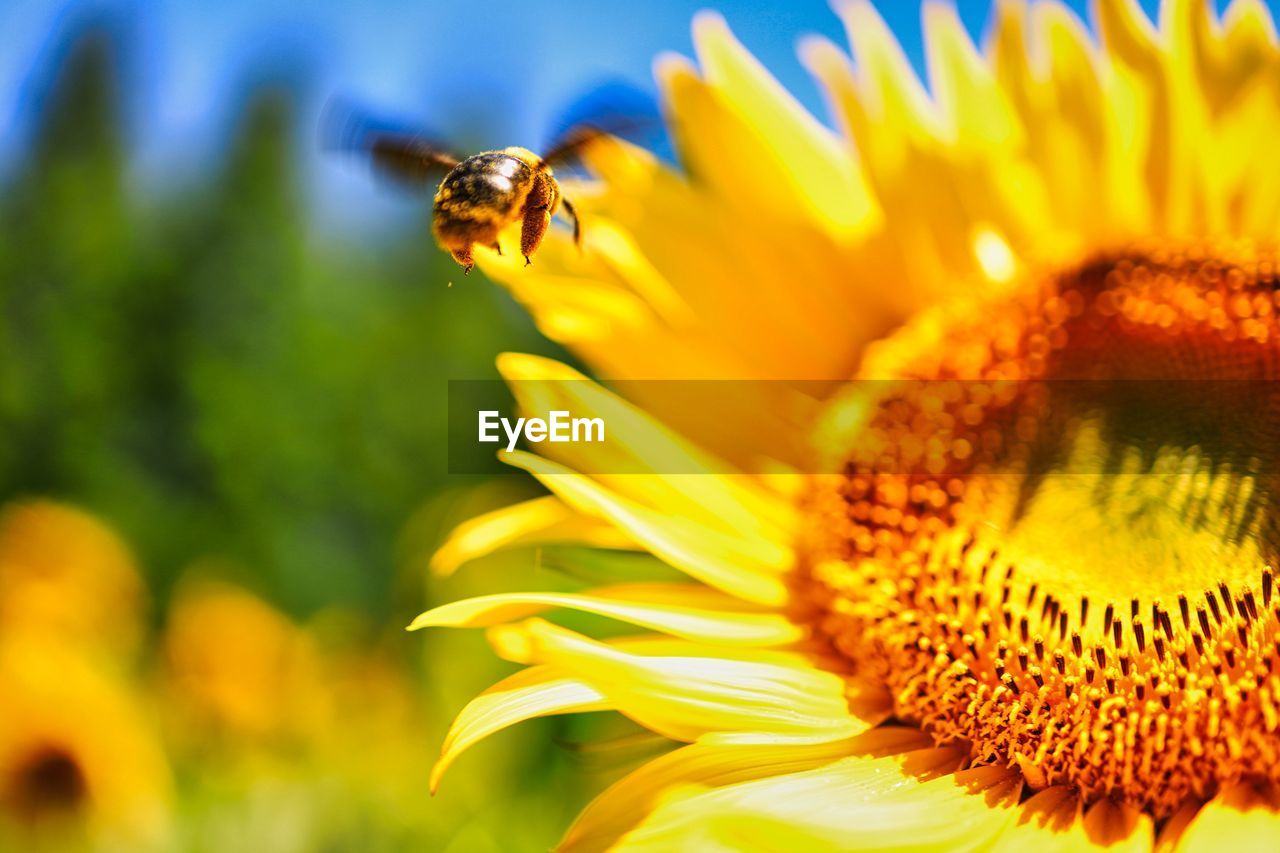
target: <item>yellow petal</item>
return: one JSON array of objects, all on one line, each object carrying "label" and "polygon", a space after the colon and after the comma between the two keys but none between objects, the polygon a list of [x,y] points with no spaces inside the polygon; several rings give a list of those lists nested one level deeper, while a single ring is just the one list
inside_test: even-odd
[{"label": "yellow petal", "polygon": [[722,476],[729,466],[697,448],[633,404],[613,394],[580,373],[552,359],[507,352],[498,358],[498,367],[526,414],[545,417],[551,410],[566,410],[574,416],[600,417],[606,425],[606,441],[597,443],[576,442],[540,445],[548,457],[588,474],[627,497],[674,514],[695,518],[728,531],[757,531],[776,541],[789,541],[795,522],[791,506],[745,475]]},{"label": "yellow petal", "polygon": [[[895,39],[871,4],[861,0],[840,4],[857,61],[856,72],[835,47],[817,40],[805,44],[803,59],[825,87],[836,113],[856,143],[870,184],[874,187],[888,223],[879,236],[877,274],[901,284],[893,289],[922,302],[950,297],[961,289],[1003,284],[987,272],[974,240],[981,233],[992,234],[1018,254],[1024,245],[1040,252],[1055,244],[1053,229],[1045,229],[1051,207],[1041,176],[1022,158],[1022,130],[1007,100],[952,13],[940,6],[931,7],[926,17],[933,39],[931,64],[937,76],[954,73],[942,111],[926,96]],[[972,92],[982,90],[987,108],[976,108],[968,101]]]},{"label": "yellow petal", "polygon": [[1080,799],[1074,791],[1064,786],[1056,786],[1038,792],[1020,806],[1015,821],[999,839],[992,849],[998,853],[1019,853],[1024,850],[1039,853],[1071,853],[1089,849],[1090,845],[1083,824],[1083,811]]},{"label": "yellow petal", "polygon": [[464,563],[507,548],[553,543],[568,543],[620,549],[636,547],[634,542],[616,527],[593,517],[574,512],[555,496],[544,496],[483,514],[458,525],[432,557],[431,568],[441,575],[451,574]]},{"label": "yellow petal", "polygon": [[629,653],[537,619],[518,625],[491,628],[490,639],[498,653],[517,662],[550,664],[599,690],[615,709],[655,732],[677,740],[691,741],[713,733],[733,736],[737,742],[814,743],[853,737],[883,719],[889,712],[887,697],[881,692],[817,668],[721,657],[644,656]]},{"label": "yellow petal", "polygon": [[[516,299],[530,311],[542,333],[553,340],[576,346],[617,340],[619,335],[643,335],[658,320],[653,310],[638,294],[614,282],[593,254],[588,270],[583,270],[581,263],[570,258],[577,250],[565,241],[550,239],[545,242],[538,255],[539,273],[532,273],[515,264],[516,253],[500,256],[489,253],[478,254],[477,259],[486,274],[505,284]],[[519,233],[502,234],[500,240],[509,244],[518,243]],[[578,275],[564,275],[565,268],[578,270]],[[594,238],[584,237],[584,244]]]},{"label": "yellow petal", "polygon": [[[937,112],[906,57],[897,39],[869,0],[845,0],[836,6],[842,17],[858,63],[859,102],[866,111],[865,116],[871,121],[883,126],[891,138],[939,138],[943,136]],[[864,134],[858,134],[857,138],[862,141]]]},{"label": "yellow petal", "polygon": [[692,64],[680,57],[667,55],[655,62],[655,74],[671,116],[675,140],[682,163],[696,182],[731,207],[754,211],[766,220],[801,221],[811,219],[812,215],[780,155],[726,96],[701,78]]},{"label": "yellow petal", "polygon": [[647,763],[603,792],[581,813],[560,844],[560,850],[593,851],[605,849],[644,818],[653,808],[663,792],[677,786],[694,784],[706,787],[714,787],[805,770],[848,755],[878,757],[921,749],[928,745],[929,738],[918,730],[904,727],[880,727],[849,740],[809,745],[742,745],[730,746],[696,743],[681,748]]},{"label": "yellow petal", "polygon": [[918,751],[883,759],[845,758],[816,769],[684,794],[678,791],[621,842],[619,850],[700,849],[944,851],[985,849],[1011,823],[1021,786],[1020,776],[1008,770],[988,768],[951,773],[963,758],[959,752],[943,749]]},{"label": "yellow petal", "polygon": [[497,683],[468,703],[456,718],[443,744],[441,754],[431,771],[430,786],[432,793],[436,791],[446,770],[461,753],[479,741],[503,729],[522,721],[546,715],[606,710],[611,706],[600,693],[588,685],[548,666],[534,666],[521,671]]},{"label": "yellow petal", "polygon": [[1234,853],[1249,853],[1275,850],[1280,833],[1280,793],[1274,785],[1241,783],[1228,787],[1201,809],[1182,835],[1177,850],[1189,853],[1200,853],[1204,851],[1230,851]]},{"label": "yellow petal", "polygon": [[778,613],[737,611],[728,609],[734,605],[741,607],[740,601],[698,585],[636,584],[595,590],[592,594],[542,593],[513,593],[489,595],[445,604],[422,614],[409,626],[411,630],[432,626],[467,627],[485,627],[521,619],[546,608],[563,607],[601,615],[693,640],[734,645],[783,645],[803,639],[807,632]]},{"label": "yellow petal", "polygon": [[1085,814],[1083,826],[1090,842],[1096,847],[1103,847],[1116,853],[1150,853],[1154,845],[1154,829],[1151,817],[1132,807],[1123,805],[1104,799],[1093,804]]},{"label": "yellow petal", "polygon": [[1170,74],[1164,63],[1165,50],[1152,26],[1135,0],[1099,0],[1097,6],[1100,37],[1110,61],[1108,65],[1111,76],[1108,94],[1112,104],[1109,117],[1117,124],[1116,136],[1123,143],[1117,150],[1117,168],[1113,178],[1121,182],[1128,176],[1139,176],[1142,181],[1134,187],[1133,198],[1147,199],[1151,229],[1168,229],[1185,211],[1185,173],[1176,168],[1185,160],[1185,141],[1179,137],[1170,88]]},{"label": "yellow petal", "polygon": [[[611,336],[587,343],[597,372],[624,379],[837,379],[847,373],[848,353],[875,330],[875,318],[863,295],[849,288],[833,240],[808,222],[762,222],[755,207],[740,207],[736,214],[703,183],[693,184],[627,146],[611,145],[594,150],[592,162],[604,168],[609,191],[582,204],[591,222],[604,221],[606,240],[599,247],[588,237],[588,252],[595,263],[588,271],[566,259],[567,268],[583,275],[583,287],[619,289],[648,300],[654,319],[644,328],[614,326]],[[549,299],[536,265],[529,270],[511,270],[511,279],[503,279],[521,301]],[[609,230],[628,233],[630,246],[622,251],[606,238]],[[683,311],[672,311],[668,291],[678,292]],[[748,278],[733,273],[744,264],[757,272]],[[702,85],[686,63],[679,64],[696,86]],[[559,270],[560,258],[553,253],[548,260]],[[797,279],[806,280],[805,289],[790,286]]]},{"label": "yellow petal", "polygon": [[599,258],[616,272],[621,283],[637,293],[655,313],[657,321],[673,327],[687,327],[696,320],[693,310],[668,279],[649,262],[628,230],[603,217],[594,217],[592,221],[591,246]]},{"label": "yellow petal", "polygon": [[848,236],[865,229],[875,210],[874,202],[851,158],[851,154],[794,99],[733,36],[721,15],[705,12],[694,18],[694,40],[701,65],[709,83],[724,94],[725,98],[747,117],[767,142],[803,198],[811,207],[815,222]]},{"label": "yellow petal", "polygon": [[965,144],[1017,145],[1022,132],[1003,93],[997,85],[989,65],[978,52],[969,37],[954,6],[929,1],[923,8],[926,50],[933,92],[941,118],[953,138]]},{"label": "yellow petal", "polygon": [[1188,826],[1201,810],[1202,804],[1194,802],[1188,802],[1166,821],[1161,829],[1154,849],[1156,853],[1172,853],[1176,850]]},{"label": "yellow petal", "polygon": [[1144,69],[1153,74],[1160,61],[1159,36],[1136,0],[1099,0],[1097,6],[1098,26],[1102,42],[1109,56],[1120,60],[1127,66]]},{"label": "yellow petal", "polygon": [[[1064,259],[1114,238],[1115,233],[1134,226],[1140,201],[1130,198],[1140,186],[1135,179],[1116,187],[1108,180],[1115,156],[1104,91],[1098,75],[1099,60],[1084,24],[1069,10],[1058,4],[1039,3],[1033,7],[1029,24],[1023,2],[1001,3],[995,33],[993,64],[1000,87],[1015,108],[1027,140],[1024,155],[1032,164],[1049,202],[1038,210],[1042,229],[1055,231]],[[1055,253],[1041,247],[1031,254],[1049,260]]]},{"label": "yellow petal", "polygon": [[[831,257],[831,242],[803,223],[793,226],[801,235],[800,245],[787,245],[787,236],[759,226],[752,216],[728,219],[720,199],[690,184],[646,153],[621,143],[603,143],[587,151],[589,162],[605,176],[607,191],[573,192],[585,222],[582,253],[556,234],[545,243],[534,266],[524,269],[509,258],[482,257],[482,266],[531,311],[544,334],[571,347],[601,373],[616,378],[669,379],[832,378],[850,336],[868,334],[866,317],[850,316],[857,305],[847,289],[832,291],[841,279]],[[751,257],[761,274],[746,279],[734,275],[726,256]],[[839,351],[822,345],[822,339],[831,340],[843,329]],[[803,276],[811,285],[802,290],[789,287],[790,279]],[[825,299],[831,315],[815,314]]]},{"label": "yellow petal", "polygon": [[840,673],[848,673],[849,661],[832,653],[829,646],[822,640],[797,644],[784,648],[715,645],[655,634],[609,638],[608,646],[639,656],[701,657],[769,664],[782,667],[806,669],[817,668]]},{"label": "yellow petal", "polygon": [[1233,82],[1266,73],[1274,79],[1274,66],[1280,59],[1280,47],[1271,11],[1263,0],[1233,0],[1223,15],[1222,25],[1223,35],[1216,58],[1219,64],[1217,74],[1224,82],[1214,81],[1219,84],[1213,88],[1229,93],[1234,87]]},{"label": "yellow petal", "polygon": [[502,454],[504,461],[528,471],[572,507],[586,514],[605,519],[619,526],[639,543],[672,566],[705,583],[748,601],[771,605],[782,605],[788,599],[788,591],[782,575],[793,561],[789,549],[767,546],[708,528],[683,517],[648,509],[607,490],[588,478],[550,461],[519,451]]}]

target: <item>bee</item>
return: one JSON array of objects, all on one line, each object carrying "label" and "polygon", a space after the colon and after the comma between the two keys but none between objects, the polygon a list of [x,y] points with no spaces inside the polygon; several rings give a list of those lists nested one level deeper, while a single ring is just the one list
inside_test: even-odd
[{"label": "bee", "polygon": [[553,216],[562,211],[571,220],[575,245],[581,246],[581,223],[575,208],[565,196],[552,168],[578,157],[585,148],[608,133],[591,125],[573,127],[541,157],[526,148],[513,147],[483,152],[459,159],[425,137],[392,132],[346,131],[347,147],[356,147],[370,157],[375,167],[405,182],[420,185],[443,172],[433,203],[432,230],[437,243],[469,274],[474,265],[473,246],[485,246],[501,254],[500,233],[512,223],[520,222],[520,251],[528,267],[548,231]]}]

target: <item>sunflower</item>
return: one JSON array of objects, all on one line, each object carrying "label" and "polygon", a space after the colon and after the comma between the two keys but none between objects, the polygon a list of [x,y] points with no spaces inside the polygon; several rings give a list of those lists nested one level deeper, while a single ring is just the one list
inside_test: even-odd
[{"label": "sunflower", "polygon": [[[929,88],[924,88],[869,2],[841,4],[854,56],[823,40],[804,42],[801,55],[825,89],[839,133],[810,117],[710,14],[694,21],[698,66],[667,56],[656,65],[683,170],[618,141],[597,146],[588,157],[598,180],[581,190],[587,245],[581,257],[563,240],[545,247],[531,273],[495,256],[481,260],[531,311],[542,329],[607,379],[808,380],[724,384],[739,416],[699,420],[663,395],[663,383],[630,383],[626,400],[556,362],[507,354],[498,363],[524,410],[601,414],[614,441],[503,454],[551,492],[460,526],[435,558],[443,572],[497,548],[554,543],[642,553],[626,565],[663,564],[685,575],[681,583],[641,579],[583,592],[502,593],[446,604],[424,613],[413,626],[484,626],[497,654],[524,667],[465,706],[446,740],[432,784],[467,746],[516,722],[543,715],[614,710],[672,742],[673,749],[605,789],[568,830],[563,848],[744,849],[1266,849],[1280,836],[1280,603],[1276,597],[1275,414],[1259,391],[1280,371],[1275,235],[1280,224],[1280,160],[1269,151],[1280,111],[1280,53],[1266,6],[1237,0],[1220,19],[1199,0],[1167,0],[1155,26],[1131,0],[1099,0],[1097,39],[1060,3],[999,3],[986,49],[975,48],[949,5],[925,5]],[[599,640],[535,616],[550,609],[586,611],[648,632]],[[795,449],[825,460],[817,475],[779,473]]]},{"label": "sunflower", "polygon": [[167,841],[172,793],[167,759],[153,734],[137,683],[132,676],[132,654],[142,634],[143,585],[130,555],[117,536],[94,517],[70,506],[43,500],[11,504],[0,515],[0,844],[23,849],[52,849],[73,846],[158,846]]},{"label": "sunflower", "polygon": [[70,641],[123,659],[136,649],[142,630],[145,590],[130,552],[113,531],[92,516],[74,507],[47,500],[32,500],[8,505],[0,515],[0,630],[11,631],[18,629],[46,632],[60,641]]},{"label": "sunflower", "polygon": [[278,735],[297,735],[312,723],[322,692],[319,655],[305,632],[286,615],[242,588],[195,574],[182,580],[170,609],[162,643],[164,655],[163,684],[184,730],[180,733],[195,743],[208,743],[211,732],[251,741]]},{"label": "sunflower", "polygon": [[0,632],[0,797],[0,846],[12,845],[12,849],[62,849],[95,846],[140,849],[160,848],[168,840],[172,787],[167,761],[135,688],[93,664],[73,643],[52,642],[48,635],[24,629]]}]

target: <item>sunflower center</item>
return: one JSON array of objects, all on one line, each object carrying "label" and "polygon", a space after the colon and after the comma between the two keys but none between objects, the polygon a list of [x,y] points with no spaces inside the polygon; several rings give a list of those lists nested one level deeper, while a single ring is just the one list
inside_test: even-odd
[{"label": "sunflower center", "polygon": [[868,357],[862,381],[833,403],[821,443],[837,450],[833,476],[818,478],[810,497],[806,565],[827,633],[839,649],[892,689],[898,715],[919,724],[940,742],[969,744],[973,762],[1018,766],[1033,787],[1070,784],[1089,798],[1112,797],[1164,817],[1189,800],[1208,798],[1223,784],[1250,779],[1280,780],[1280,597],[1274,594],[1280,518],[1276,502],[1280,459],[1280,291],[1271,257],[1237,246],[1216,252],[1133,250],[1052,277],[1004,301],[925,317]]},{"label": "sunflower center", "polygon": [[50,746],[36,750],[20,764],[10,781],[7,792],[11,807],[16,814],[33,819],[48,815],[70,813],[81,804],[87,794],[86,782],[80,767],[74,758],[59,747]]}]

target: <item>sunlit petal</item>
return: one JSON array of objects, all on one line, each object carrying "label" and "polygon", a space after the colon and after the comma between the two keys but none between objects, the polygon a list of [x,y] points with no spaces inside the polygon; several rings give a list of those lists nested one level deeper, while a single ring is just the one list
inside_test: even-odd
[{"label": "sunlit petal", "polygon": [[656,656],[631,654],[534,618],[522,625],[491,628],[491,640],[500,653],[516,662],[550,664],[599,690],[614,708],[654,731],[677,740],[691,741],[717,732],[739,743],[814,743],[853,737],[886,717],[888,710],[886,697],[870,687],[818,668],[728,657]]},{"label": "sunlit petal", "polygon": [[430,786],[433,792],[437,789],[446,771],[461,753],[479,741],[507,727],[532,718],[554,714],[577,713],[609,709],[610,705],[603,695],[588,685],[549,666],[532,666],[494,685],[471,701],[457,716],[443,744],[440,757],[431,771]]},{"label": "sunlit petal", "polygon": [[465,627],[485,627],[517,620],[548,608],[563,607],[602,615],[688,639],[734,645],[782,645],[803,639],[807,631],[778,613],[733,611],[727,608],[740,601],[699,586],[634,585],[623,587],[596,589],[591,595],[559,593],[512,593],[484,596],[443,605],[421,615],[410,625],[410,629],[438,626]]}]

